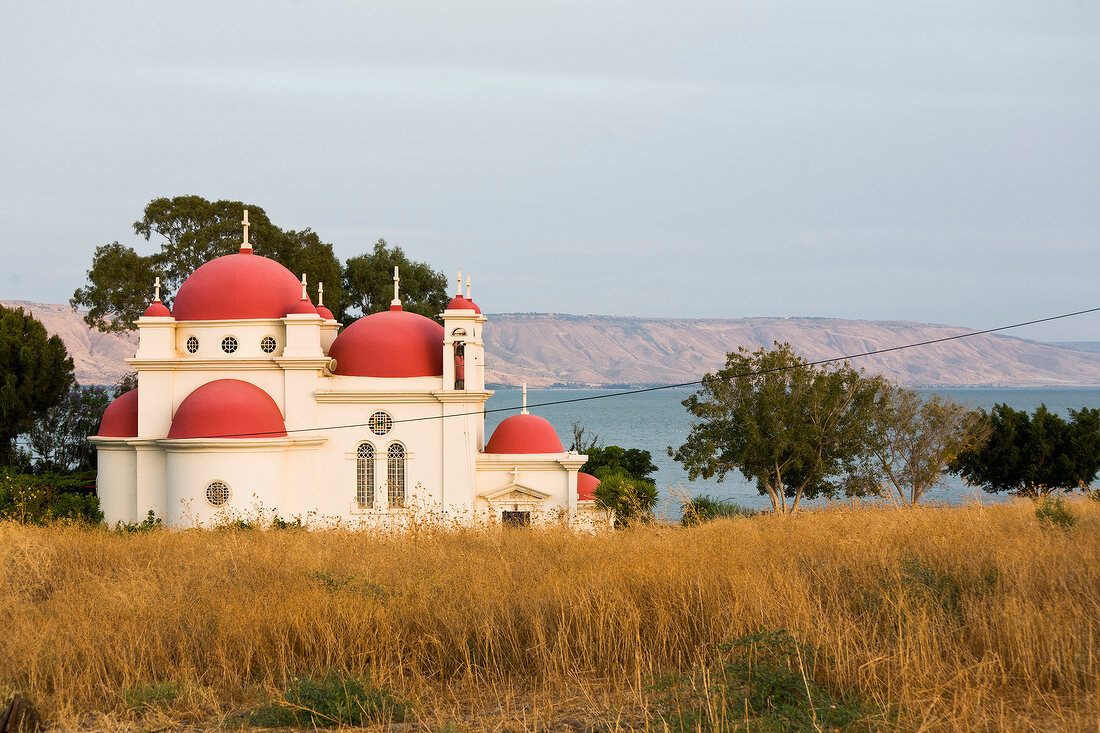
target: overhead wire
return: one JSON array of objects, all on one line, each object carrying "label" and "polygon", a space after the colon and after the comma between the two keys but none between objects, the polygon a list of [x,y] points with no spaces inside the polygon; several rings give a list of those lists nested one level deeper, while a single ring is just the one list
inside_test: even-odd
[{"label": "overhead wire", "polygon": [[[755,370],[731,375],[726,378],[733,379],[787,371],[808,366],[818,366],[963,339],[1099,312],[1100,306],[997,327],[966,332],[938,338],[840,356],[759,370]],[[527,409],[592,401],[702,385],[709,380],[705,377],[698,380],[590,395],[528,404]],[[394,424],[418,422],[513,411],[523,409],[518,405],[441,415],[432,415],[392,420]],[[368,426],[367,422],[289,429],[285,434],[359,428]],[[271,431],[212,435],[204,438],[261,437],[265,435],[280,436],[284,433]]]}]

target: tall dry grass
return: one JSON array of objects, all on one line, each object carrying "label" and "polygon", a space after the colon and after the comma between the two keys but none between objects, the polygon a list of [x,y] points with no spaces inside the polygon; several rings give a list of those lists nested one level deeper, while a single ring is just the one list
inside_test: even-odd
[{"label": "tall dry grass", "polygon": [[419,531],[397,537],[336,531],[167,531],[121,536],[99,530],[0,524],[0,692],[24,691],[49,718],[65,725],[125,726],[136,720],[126,701],[133,690],[168,682],[182,693],[161,713],[169,723],[203,721],[211,726],[255,705],[294,675],[362,674],[410,699],[418,719],[478,728],[479,720],[568,721],[617,727],[662,729],[652,709],[653,681],[666,672],[706,669],[720,656],[719,644],[759,630],[786,630],[817,655],[812,677],[885,712],[873,728],[912,730],[1097,730],[1100,681],[1100,502],[1069,502],[1078,522],[1068,529],[1042,526],[1029,502],[989,507],[895,509],[838,507],[795,516],[723,520],[688,529],[660,527],[590,536],[559,530]]}]

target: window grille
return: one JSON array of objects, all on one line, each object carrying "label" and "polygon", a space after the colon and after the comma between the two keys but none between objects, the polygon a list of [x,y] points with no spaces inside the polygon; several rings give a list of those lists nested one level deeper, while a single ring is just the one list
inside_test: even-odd
[{"label": "window grille", "polygon": [[230,496],[230,488],[224,481],[213,481],[207,485],[205,492],[206,499],[213,507],[221,507],[228,503]]},{"label": "window grille", "polygon": [[387,475],[388,503],[390,508],[401,508],[405,507],[406,485],[406,454],[404,446],[398,443],[392,443],[387,450]]},{"label": "window grille", "polygon": [[359,509],[370,509],[374,507],[374,464],[375,452],[373,446],[365,442],[357,447],[357,479],[356,498]]},{"label": "window grille", "polygon": [[236,351],[238,347],[238,342],[236,338],[232,336],[226,336],[221,343],[222,350],[226,353],[232,353]]},{"label": "window grille", "polygon": [[197,352],[199,347],[199,342],[196,336],[189,336],[186,342],[186,349],[189,353],[193,354]]},{"label": "window grille", "polygon": [[378,436],[384,436],[392,429],[393,419],[387,412],[379,411],[372,414],[368,420],[368,426],[372,433]]},{"label": "window grille", "polygon": [[271,354],[276,350],[277,344],[276,339],[270,336],[264,336],[261,341],[261,349],[264,353]]}]

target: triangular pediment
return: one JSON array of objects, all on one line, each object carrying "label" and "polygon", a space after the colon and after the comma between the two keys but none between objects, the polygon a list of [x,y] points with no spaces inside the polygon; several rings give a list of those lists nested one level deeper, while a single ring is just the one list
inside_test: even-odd
[{"label": "triangular pediment", "polygon": [[491,502],[523,502],[546,501],[551,495],[516,482],[512,482],[500,488],[482,493],[482,497]]}]

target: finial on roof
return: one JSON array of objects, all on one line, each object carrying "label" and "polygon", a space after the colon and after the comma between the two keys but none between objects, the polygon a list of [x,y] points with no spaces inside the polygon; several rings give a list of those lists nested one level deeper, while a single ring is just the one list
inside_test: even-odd
[{"label": "finial on roof", "polygon": [[525,381],[522,386],[522,394],[523,408],[521,414],[525,415],[529,414],[527,407],[527,386]]},{"label": "finial on roof", "polygon": [[306,275],[304,272],[301,277],[302,291],[302,300],[308,300],[307,287],[307,280]]},{"label": "finial on roof", "polygon": [[401,302],[399,296],[399,267],[395,265],[393,278],[394,284],[394,297],[391,303],[391,310],[395,307],[400,308],[401,306]]},{"label": "finial on roof", "polygon": [[458,271],[458,288],[456,297],[462,297],[462,272],[460,268]]},{"label": "finial on roof", "polygon": [[466,299],[469,300],[471,299],[470,288],[470,278],[471,277],[467,276],[466,281]]},{"label": "finial on roof", "polygon": [[161,302],[160,291],[161,285],[159,275],[155,279],[155,295],[154,302]]},{"label": "finial on roof", "polygon": [[319,281],[318,286],[318,307],[323,307],[323,282]]},{"label": "finial on roof", "polygon": [[244,208],[242,224],[243,228],[243,237],[241,245],[241,251],[252,251],[252,246],[249,239],[249,229],[248,210]]}]

